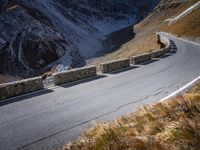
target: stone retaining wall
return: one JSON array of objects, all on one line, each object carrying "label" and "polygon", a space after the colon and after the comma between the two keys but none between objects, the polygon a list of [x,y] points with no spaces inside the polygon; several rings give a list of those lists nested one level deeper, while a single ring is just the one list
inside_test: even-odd
[{"label": "stone retaining wall", "polygon": [[136,65],[139,64],[146,62],[151,60],[151,54],[149,53],[144,53],[146,54],[136,55],[138,56],[133,56],[131,59],[131,63]]},{"label": "stone retaining wall", "polygon": [[159,50],[151,52],[151,58],[158,58],[163,56],[164,54],[165,56],[166,50],[164,49],[160,49],[162,50]]},{"label": "stone retaining wall", "polygon": [[[161,36],[159,34],[157,34],[158,43],[160,43],[163,44],[166,47],[162,49],[160,51],[164,50],[165,51],[165,53],[169,53],[171,51],[171,41],[167,38],[163,36]],[[158,52],[159,53],[159,52]],[[162,53],[162,52],[161,53]],[[156,54],[155,54],[156,55]],[[159,55],[159,54],[158,55]],[[164,55],[164,54],[163,54]]]},{"label": "stone retaining wall", "polygon": [[88,67],[80,68],[67,71],[63,72],[56,73],[53,75],[54,79],[54,84],[56,85],[60,85],[62,84],[71,82],[87,78],[92,77],[97,75],[97,71],[96,66],[90,66]]},{"label": "stone retaining wall", "polygon": [[35,77],[37,78],[32,78],[24,80],[8,83],[4,84],[0,84],[0,100],[2,100],[12,97],[33,92],[40,90],[44,88],[43,86],[43,82],[41,77]]},{"label": "stone retaining wall", "polygon": [[128,67],[130,67],[130,59],[119,59],[121,60],[117,60],[101,64],[100,65],[100,70],[102,73],[106,73],[114,71]]},{"label": "stone retaining wall", "polygon": [[[171,45],[172,45],[171,41],[167,38],[158,34],[158,42],[163,44],[164,46],[165,44],[165,48],[162,49],[157,51],[153,51],[152,53],[148,53],[132,57],[131,59],[125,59],[117,60],[101,64],[100,64],[99,68],[102,73],[106,73],[114,71],[128,67],[130,67],[130,63],[137,64],[135,65],[150,61],[152,58],[156,58],[160,57],[166,53],[169,53],[171,50]],[[40,90],[44,88],[43,82],[41,77],[36,77],[38,78],[32,78],[15,82],[4,84],[0,84],[0,100],[32,92]],[[95,66],[91,66],[87,67],[81,68],[58,73],[53,74],[54,80],[54,85],[58,85],[79,80],[95,76],[97,75],[97,67]]]}]

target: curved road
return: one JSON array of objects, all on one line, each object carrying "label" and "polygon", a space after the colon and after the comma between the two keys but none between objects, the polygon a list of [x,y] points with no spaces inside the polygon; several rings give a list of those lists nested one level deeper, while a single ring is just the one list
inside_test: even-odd
[{"label": "curved road", "polygon": [[166,34],[175,44],[173,47],[174,53],[153,62],[130,68],[121,72],[116,72],[103,75],[83,81],[65,85],[51,89],[19,97],[6,101],[0,103],[0,149],[4,150],[25,149],[55,149],[59,148],[68,141],[73,139],[78,136],[81,131],[85,129],[93,122],[97,122],[112,119],[136,110],[140,106],[153,103],[177,90],[177,86],[181,87],[196,78],[200,75],[200,45],[182,40]]}]

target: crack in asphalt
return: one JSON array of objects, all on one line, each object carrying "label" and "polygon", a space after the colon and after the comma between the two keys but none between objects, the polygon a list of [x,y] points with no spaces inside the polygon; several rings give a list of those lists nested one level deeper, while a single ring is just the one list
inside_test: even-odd
[{"label": "crack in asphalt", "polygon": [[176,84],[180,81],[177,81],[173,83],[168,86],[162,87],[155,91],[154,93],[157,93],[152,96],[156,96],[163,92],[164,90],[170,88],[175,85],[178,85]]},{"label": "crack in asphalt", "polygon": [[132,101],[123,105],[120,106],[115,109],[114,110],[103,114],[87,120],[70,127],[59,131],[52,134],[43,138],[42,138],[30,143],[16,149],[17,150],[19,150],[34,144],[40,142],[57,135],[64,132],[68,131],[72,129],[80,126],[90,122],[109,115],[117,112],[124,107],[143,101],[151,97],[157,96],[158,95],[164,92],[164,90],[173,86],[177,84],[178,82],[178,81],[173,83],[168,86],[162,87],[155,91],[160,91],[158,92],[153,92],[156,94],[153,94],[149,95],[142,99],[136,101]]},{"label": "crack in asphalt", "polygon": [[72,129],[80,126],[90,122],[106,116],[111,114],[114,113],[118,112],[120,109],[129,105],[137,103],[145,100],[149,98],[152,95],[149,95],[144,98],[136,101],[133,101],[129,103],[122,105],[118,107],[112,111],[108,112],[98,116],[85,121],[70,127],[59,131],[54,133],[50,135],[37,140],[33,142],[27,144],[18,148],[15,149],[18,150],[19,150],[34,144],[45,140],[52,137],[64,132],[68,131]]},{"label": "crack in asphalt", "polygon": [[[64,133],[70,130],[83,125],[92,122],[90,121],[98,120],[98,119],[112,114],[117,112],[121,109],[123,108],[142,101],[147,101],[148,98],[151,98],[169,90],[168,88],[169,88],[177,84],[179,82],[177,81],[178,82],[173,82],[168,86],[162,87],[156,90],[149,95],[143,98],[136,101],[130,101],[130,102],[119,106],[115,108],[108,112],[100,114],[95,117],[95,116],[92,118],[76,124],[68,128],[63,129],[46,136],[37,140],[36,140],[18,148],[16,149],[19,150],[25,148],[26,148],[39,142],[43,141],[60,134],[63,133]],[[161,69],[157,72],[153,73],[149,75],[148,74],[148,79],[149,78],[158,74],[165,72],[165,71],[170,69],[173,68],[174,65],[176,65],[176,61],[171,64],[173,65],[166,65],[167,68],[163,69]],[[119,88],[124,85],[128,83],[129,82],[126,82],[122,84],[117,84],[117,87],[110,87],[107,89],[111,90],[117,88]],[[59,101],[55,100],[55,103],[59,105],[65,105],[65,103],[60,103]],[[140,80],[144,79],[141,76]],[[101,94],[101,92],[96,93],[99,94]],[[135,84],[137,83],[136,81]],[[143,77],[145,77],[144,75]]]},{"label": "crack in asphalt", "polygon": [[[155,73],[153,73],[147,76],[144,76],[137,80],[137,82],[135,82],[135,84],[139,81],[143,79],[143,78],[147,78],[148,76],[148,78],[156,75],[160,73],[162,73],[166,71],[171,68],[173,68],[171,67],[175,65],[169,65],[168,67],[159,71]],[[117,87],[111,87],[107,89],[110,90],[120,88],[120,87],[125,85],[129,83],[129,81],[126,82],[122,84],[118,84]],[[65,103],[57,101],[56,99],[55,102],[57,104],[57,108],[58,107],[65,105]],[[103,92],[99,92],[96,94],[101,95],[103,93],[105,93],[105,91]],[[47,111],[47,109],[44,111],[44,110],[40,112],[36,113],[38,114],[42,112],[45,112]],[[4,124],[8,123],[10,121],[6,122],[4,122],[4,123],[0,125],[2,126]],[[27,116],[23,118],[28,118],[30,116]],[[50,109],[55,109],[55,107],[54,107]],[[18,119],[14,120],[17,121]],[[23,119],[22,118],[20,119],[19,120]],[[109,92],[111,91],[106,91]],[[49,108],[48,109],[49,111]]]}]

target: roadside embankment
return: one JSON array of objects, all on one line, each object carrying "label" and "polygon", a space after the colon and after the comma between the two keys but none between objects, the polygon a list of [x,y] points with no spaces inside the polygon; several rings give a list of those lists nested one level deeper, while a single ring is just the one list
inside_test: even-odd
[{"label": "roadside embankment", "polygon": [[180,94],[176,97],[150,106],[146,106],[138,110],[138,111],[127,116],[124,116],[116,120],[108,122],[101,124],[97,124],[92,128],[86,132],[82,134],[80,138],[74,142],[67,145],[63,147],[63,150],[75,150],[82,149],[87,150],[91,149],[95,150],[116,149],[126,150],[128,149],[145,150],[149,149],[154,150],[167,150],[171,149],[176,150],[186,150],[191,149],[198,150],[200,146],[199,140],[200,138],[200,120],[199,122],[200,114],[200,83],[199,83],[185,94]]}]

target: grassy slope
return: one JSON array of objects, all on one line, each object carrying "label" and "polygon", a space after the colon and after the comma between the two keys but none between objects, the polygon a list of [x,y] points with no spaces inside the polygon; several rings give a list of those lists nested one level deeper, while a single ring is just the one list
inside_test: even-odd
[{"label": "grassy slope", "polygon": [[166,27],[165,30],[169,32],[173,33],[180,37],[193,38],[191,39],[198,37],[200,38],[200,9],[197,9],[195,10],[182,19]]},{"label": "grassy slope", "polygon": [[131,56],[146,52],[149,52],[160,48],[160,44],[157,44],[157,40],[155,34],[155,32],[160,30],[173,33],[183,37],[193,38],[200,37],[200,20],[199,13],[200,9],[193,12],[185,17],[179,20],[179,21],[168,26],[168,22],[165,21],[166,19],[175,17],[181,13],[192,5],[199,1],[197,0],[190,0],[185,2],[178,0],[164,0],[155,10],[155,11],[139,24],[135,25],[134,29],[136,33],[136,37],[130,41],[125,44],[121,46],[121,48],[114,52],[101,57],[89,62],[89,64],[99,64],[99,63],[111,60],[131,57]]},{"label": "grassy slope", "polygon": [[142,108],[138,111],[127,116],[122,117],[119,119],[111,122],[107,122],[103,124],[97,124],[96,126],[85,133],[76,141],[63,147],[63,150],[81,150],[79,149],[89,150],[153,150],[199,150],[200,146],[200,83],[194,87],[194,88],[184,95],[180,95],[175,98],[168,100],[164,102],[157,103],[151,106],[147,106]]}]

